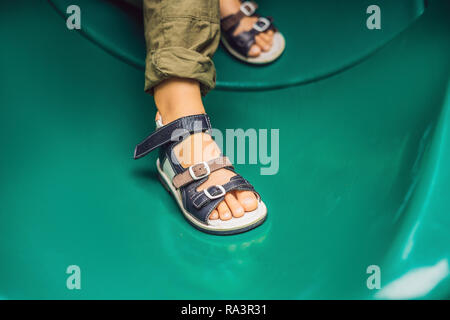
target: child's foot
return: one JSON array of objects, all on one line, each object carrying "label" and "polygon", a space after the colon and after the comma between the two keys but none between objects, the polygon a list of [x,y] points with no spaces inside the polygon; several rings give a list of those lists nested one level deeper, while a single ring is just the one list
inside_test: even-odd
[{"label": "child's foot", "polygon": [[[263,52],[269,51],[272,48],[274,31],[271,29],[260,33],[255,36],[255,43],[250,48],[248,52],[248,57],[257,57]],[[220,0],[220,10],[221,18],[237,13],[240,10],[241,2],[240,0]],[[255,16],[246,16],[241,19],[239,24],[235,30],[234,29],[233,35],[237,35],[242,32],[251,30],[259,18]]]},{"label": "child's foot", "polygon": [[[220,149],[210,135],[205,133],[195,133],[184,140],[174,147],[173,151],[179,163],[185,168],[203,161],[208,161],[217,158],[221,155]],[[246,212],[250,212],[254,210],[258,207],[258,202],[255,194],[251,191],[242,191],[234,190],[227,193],[224,200],[218,205],[217,209],[213,210],[209,218],[211,220],[228,220],[233,217],[238,218],[243,216]],[[222,185],[228,182],[235,174],[234,172],[223,168],[211,173],[206,181],[197,188],[197,191],[201,191],[211,186],[218,185]],[[156,119],[160,118],[158,113]]]}]

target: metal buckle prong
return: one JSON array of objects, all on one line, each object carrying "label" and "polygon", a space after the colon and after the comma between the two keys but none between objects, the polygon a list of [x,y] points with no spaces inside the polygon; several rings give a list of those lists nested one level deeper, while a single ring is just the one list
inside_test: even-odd
[{"label": "metal buckle prong", "polygon": [[241,4],[240,9],[246,16],[250,16],[254,14],[256,10],[256,8],[253,4],[253,3],[249,1],[246,1]]},{"label": "metal buckle prong", "polygon": [[209,199],[213,200],[221,197],[225,195],[226,193],[226,192],[223,186],[219,185],[215,185],[215,187],[219,189],[222,192],[219,194],[214,196],[209,193],[207,189],[209,188],[206,188],[203,190],[205,194]]},{"label": "metal buckle prong", "polygon": [[[210,173],[210,168],[207,162],[203,161],[189,167],[189,172],[193,180],[198,180],[203,178],[209,175]],[[202,175],[198,176],[196,176],[193,170],[193,167],[196,166],[201,165],[199,164],[203,164],[204,168],[206,169],[206,173]]]},{"label": "metal buckle prong", "polygon": [[[256,23],[255,23],[253,27],[256,31],[261,32],[262,32],[266,31],[269,27],[271,23],[268,19],[264,17],[260,17]],[[263,22],[263,26],[259,26],[261,25],[257,24],[261,22]]]}]

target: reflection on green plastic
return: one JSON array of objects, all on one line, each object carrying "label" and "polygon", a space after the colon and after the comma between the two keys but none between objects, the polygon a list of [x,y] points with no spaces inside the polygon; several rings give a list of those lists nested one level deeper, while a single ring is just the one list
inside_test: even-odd
[{"label": "reflection on green plastic", "polygon": [[[0,7],[1,22],[0,35],[5,46],[0,51],[0,146],[0,298],[4,299],[185,298],[255,299],[354,298],[450,298],[450,203],[447,196],[450,185],[450,93],[449,86],[450,20],[445,15],[450,10],[448,1],[433,1],[425,13],[394,39],[359,64],[320,81],[276,90],[252,91],[214,91],[204,99],[215,128],[280,129],[280,171],[274,176],[260,176],[260,165],[236,165],[237,169],[257,187],[269,208],[269,219],[260,228],[237,236],[221,237],[204,234],[191,227],[183,218],[176,204],[160,185],[154,168],[155,154],[139,161],[132,160],[133,146],[153,129],[154,107],[151,97],[143,93],[143,73],[106,52],[75,31],[66,30],[64,21],[50,5],[31,1],[1,2]],[[81,270],[81,290],[67,290],[68,265],[78,265]],[[370,290],[367,286],[367,266],[380,266],[381,289]],[[281,76],[275,64],[271,66],[274,78]],[[302,52],[298,50],[296,60],[302,62]],[[293,44],[295,37],[291,34],[288,39]]]}]

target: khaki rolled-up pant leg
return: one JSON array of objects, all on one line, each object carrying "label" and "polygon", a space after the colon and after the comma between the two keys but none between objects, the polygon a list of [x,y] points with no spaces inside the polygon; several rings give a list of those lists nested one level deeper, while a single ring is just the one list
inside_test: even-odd
[{"label": "khaki rolled-up pant leg", "polygon": [[197,80],[200,84],[202,94],[204,95],[215,86],[216,72],[212,57],[217,48],[220,38],[220,21],[219,0],[143,0],[145,35],[147,49],[145,79],[145,91],[152,94],[154,87],[164,80],[171,78],[187,78]]}]

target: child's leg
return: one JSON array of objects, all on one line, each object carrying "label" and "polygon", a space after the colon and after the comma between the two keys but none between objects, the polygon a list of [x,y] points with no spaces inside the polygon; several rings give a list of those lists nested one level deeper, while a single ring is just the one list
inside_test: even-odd
[{"label": "child's leg", "polygon": [[216,71],[211,59],[218,46],[220,39],[220,17],[218,0],[144,0],[144,14],[145,34],[147,49],[145,80],[145,90],[152,94],[154,87],[166,79],[179,78],[196,80],[200,86],[201,93],[204,95],[215,86]]},{"label": "child's leg", "polygon": [[[154,94],[155,102],[164,124],[188,115],[205,113],[201,97],[215,86],[215,69],[211,58],[218,45],[220,37],[220,25],[219,0],[165,0],[161,1],[144,0],[145,35],[147,43],[146,80],[145,91]],[[197,133],[187,138],[174,148],[174,152],[181,165],[186,168],[201,161],[208,161],[216,158],[222,153],[209,134]],[[250,191],[230,191],[209,218],[227,220],[233,217],[241,217],[247,211],[254,211],[258,205],[255,194]],[[222,185],[230,180],[234,173],[226,169],[220,169],[210,174],[207,181],[198,187],[198,192],[213,185]],[[190,152],[183,152],[186,145],[191,147]]]}]

